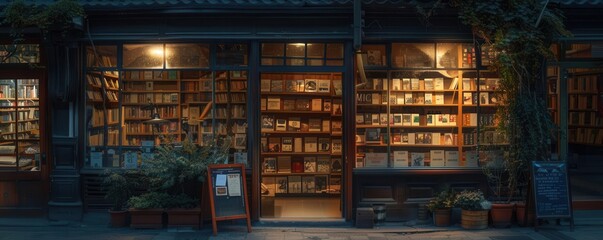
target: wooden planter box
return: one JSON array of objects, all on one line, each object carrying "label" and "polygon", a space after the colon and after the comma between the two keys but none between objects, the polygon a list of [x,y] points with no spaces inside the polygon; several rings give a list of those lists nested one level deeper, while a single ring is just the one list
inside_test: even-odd
[{"label": "wooden planter box", "polygon": [[130,228],[153,228],[158,229],[163,228],[163,215],[164,209],[129,209],[131,219]]},{"label": "wooden planter box", "polygon": [[190,227],[195,229],[199,229],[201,225],[201,209],[199,208],[183,209],[185,208],[178,208],[176,209],[170,209],[166,210],[168,218],[168,224],[167,222],[168,227]]},{"label": "wooden planter box", "polygon": [[464,210],[463,208],[461,218],[461,226],[465,229],[486,229],[488,226],[488,210]]},{"label": "wooden planter box", "polygon": [[118,228],[127,226],[127,222],[128,212],[127,210],[119,211],[113,211],[109,210],[110,215],[111,219],[111,227]]},{"label": "wooden planter box", "polygon": [[491,208],[490,213],[492,220],[493,226],[496,228],[503,228],[510,227],[511,225],[512,218],[513,214],[514,204],[508,203],[493,203]]},{"label": "wooden planter box", "polygon": [[434,225],[440,227],[446,227],[450,225],[451,219],[451,210],[450,208],[447,208],[443,209],[438,209],[434,210],[433,215],[434,221]]}]

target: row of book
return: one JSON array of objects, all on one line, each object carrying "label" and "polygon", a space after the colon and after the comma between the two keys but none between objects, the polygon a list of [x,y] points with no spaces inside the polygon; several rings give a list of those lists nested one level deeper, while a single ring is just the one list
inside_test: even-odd
[{"label": "row of book", "polygon": [[[369,82],[360,89],[377,90],[386,90],[390,89],[394,91],[411,90],[435,90],[456,89],[456,84],[452,79],[438,78],[426,78],[422,79],[418,78],[395,78],[391,79],[391,87],[387,78],[370,78],[366,80]],[[446,85],[449,88],[445,88]]]},{"label": "row of book", "polygon": [[425,152],[393,151],[388,156],[388,152],[376,152],[358,153],[356,157],[356,168],[360,168],[364,167],[369,168],[386,168],[390,167],[395,168],[418,167],[458,167],[462,166],[467,167],[478,167],[479,154],[474,151],[469,151],[463,152],[464,156],[463,155],[464,162],[459,156],[459,151],[449,151],[440,149],[436,149]]},{"label": "row of book", "polygon": [[149,101],[153,101],[153,103],[178,103],[178,93],[124,93],[123,96],[123,103],[143,103],[145,104],[151,102]]},{"label": "row of book", "polygon": [[336,100],[331,99],[313,98],[312,99],[306,98],[300,98],[282,99],[279,97],[269,97],[261,99],[261,110],[294,111],[307,111],[326,112],[330,112],[334,115],[342,115],[342,107],[341,100],[335,99]]},{"label": "row of book", "polygon": [[571,143],[594,144],[598,145],[602,145],[603,143],[603,129],[601,128],[576,128],[574,129],[569,129],[568,132],[568,141]]},{"label": "row of book", "polygon": [[181,90],[184,91],[190,92],[197,91],[212,91],[212,87],[213,81],[208,79],[201,79],[197,81],[181,81]]},{"label": "row of book", "polygon": [[334,120],[322,118],[311,118],[289,117],[288,118],[282,117],[276,117],[272,115],[267,115],[263,114],[262,119],[261,126],[262,132],[282,131],[303,132],[327,132],[342,133],[342,122],[339,120]]},{"label": "row of book", "polygon": [[95,107],[92,108],[92,112],[91,121],[92,127],[97,127],[105,125],[105,117],[107,120],[107,124],[114,124],[119,123],[119,108],[107,108],[106,111],[95,106]]},{"label": "row of book", "polygon": [[574,110],[591,110],[596,111],[598,106],[598,96],[594,94],[585,94],[581,93],[583,94],[569,94],[569,109]]},{"label": "row of book", "polygon": [[323,153],[342,154],[342,143],[341,139],[333,139],[326,137],[319,137],[307,136],[305,137],[262,137],[261,142],[262,152],[271,153],[285,153],[289,152],[292,153]]},{"label": "row of book", "polygon": [[124,82],[125,86],[124,90],[127,91],[172,91],[177,92],[179,91],[178,87],[178,83],[174,81],[172,82],[168,82],[148,81],[131,81],[127,82]]},{"label": "row of book", "polygon": [[341,176],[327,175],[299,176],[293,175],[291,176],[269,177],[262,177],[261,192],[262,196],[271,197],[279,196],[277,195],[279,194],[337,194],[341,192]]},{"label": "row of book", "polygon": [[579,126],[603,126],[603,117],[598,114],[597,112],[583,111],[578,112],[576,111],[570,111],[569,114],[569,121],[568,121],[570,125]]},{"label": "row of book", "polygon": [[573,77],[568,78],[568,92],[573,93],[598,93],[599,81],[598,75],[592,74],[594,75],[589,75]]},{"label": "row of book", "polygon": [[457,114],[437,114],[401,113],[388,114],[386,113],[358,113],[356,116],[356,123],[360,125],[385,126],[389,125],[398,126],[457,126]]},{"label": "row of book", "polygon": [[[90,146],[100,146],[104,144],[104,139],[105,137],[104,130],[100,129],[101,130],[93,130],[89,131],[88,144]],[[115,146],[118,145],[119,141],[119,131],[110,129],[107,133],[107,145],[111,146]]]},{"label": "row of book", "polygon": [[338,157],[331,158],[330,156],[307,156],[301,157],[281,156],[276,157],[264,157],[262,164],[262,173],[320,173],[324,174],[337,173],[341,173],[342,169],[342,159]]},{"label": "row of book", "polygon": [[261,92],[268,92],[277,93],[286,92],[297,93],[301,92],[318,93],[331,93],[332,87],[334,91],[335,95],[341,95],[342,86],[341,84],[341,80],[317,79],[303,79],[293,80],[271,79],[261,79]]},{"label": "row of book", "polygon": [[456,145],[458,137],[458,135],[454,133],[426,132],[410,132],[394,133],[388,134],[384,132],[382,133],[380,128],[366,128],[364,134],[356,134],[356,143],[363,144],[387,144],[389,139],[391,139],[391,144],[428,145]]},{"label": "row of book", "polygon": [[178,79],[179,73],[179,71],[169,70],[171,71],[161,70],[148,70],[146,71],[127,71],[125,72],[127,81],[128,80],[174,80]]}]

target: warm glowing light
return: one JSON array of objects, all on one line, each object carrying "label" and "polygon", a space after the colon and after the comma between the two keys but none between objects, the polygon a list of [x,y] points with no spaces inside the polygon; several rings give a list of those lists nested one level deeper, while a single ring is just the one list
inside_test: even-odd
[{"label": "warm glowing light", "polygon": [[151,48],[149,51],[150,54],[155,56],[162,57],[163,57],[164,52],[162,47],[153,47],[155,48]]}]

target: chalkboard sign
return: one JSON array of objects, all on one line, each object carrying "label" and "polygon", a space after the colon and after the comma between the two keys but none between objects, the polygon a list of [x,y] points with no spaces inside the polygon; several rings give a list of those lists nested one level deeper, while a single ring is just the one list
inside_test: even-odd
[{"label": "chalkboard sign", "polygon": [[208,178],[209,194],[212,217],[212,222],[214,235],[217,235],[217,227],[216,222],[223,220],[241,219],[245,218],[247,221],[248,232],[251,232],[246,186],[245,167],[243,164],[220,164],[208,166]]},{"label": "chalkboard sign", "polygon": [[534,161],[532,165],[532,175],[536,213],[536,218],[572,218],[572,213],[569,186],[568,181],[567,166],[566,162],[549,161],[545,162],[539,161]]}]

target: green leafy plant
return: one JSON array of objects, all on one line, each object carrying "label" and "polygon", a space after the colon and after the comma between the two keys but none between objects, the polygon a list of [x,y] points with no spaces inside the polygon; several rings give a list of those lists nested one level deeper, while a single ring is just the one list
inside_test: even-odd
[{"label": "green leafy plant", "polygon": [[[163,137],[162,143],[156,147],[153,158],[144,162],[140,172],[149,180],[149,192],[166,194],[170,198],[159,198],[155,200],[161,202],[156,205],[168,208],[190,208],[198,206],[198,201],[199,183],[205,182],[207,175],[207,165],[225,162],[228,158],[230,149],[232,142],[229,137],[225,138],[220,144],[214,144],[207,146],[200,146],[196,144],[188,137],[180,142],[175,142],[174,139]],[[144,201],[147,196],[142,196]]]},{"label": "green leafy plant", "polygon": [[[514,190],[527,183],[527,171],[530,161],[541,160],[548,160],[550,155],[550,144],[552,140],[559,132],[547,110],[542,86],[546,86],[542,71],[547,59],[554,55],[550,50],[551,41],[558,37],[571,35],[564,27],[562,12],[546,6],[542,1],[527,1],[515,0],[509,1],[453,0],[452,5],[458,8],[460,20],[465,24],[471,26],[474,34],[482,39],[484,43],[492,48],[496,54],[490,70],[498,72],[500,76],[500,83],[498,97],[504,104],[499,105],[496,116],[499,121],[496,131],[507,139],[509,145],[500,149],[505,151],[503,164],[495,164],[490,166],[503,168],[489,170],[500,171],[494,174],[486,174],[489,178],[490,183],[500,190],[501,184],[506,185],[505,192],[493,190],[494,194],[506,195],[509,200],[516,194]],[[505,180],[504,184],[499,181]]]},{"label": "green leafy plant", "polygon": [[481,190],[464,190],[456,195],[454,206],[459,207],[465,210],[487,210],[491,208],[491,202],[486,200]]},{"label": "green leafy plant", "polygon": [[85,15],[83,7],[76,0],[59,0],[49,5],[35,4],[29,4],[22,0],[14,0],[4,8],[2,15],[4,18],[3,24],[8,24],[11,28],[11,35],[16,42],[23,40],[23,30],[30,27],[38,28],[44,35],[51,29],[56,29],[64,32],[71,28],[73,23],[74,18],[84,17]]},{"label": "green leafy plant", "polygon": [[135,192],[137,187],[139,187],[140,179],[138,179],[138,176],[134,177],[135,173],[133,172],[113,172],[108,174],[103,181],[102,185],[106,192],[105,198],[112,202],[111,211],[120,211],[126,208],[128,199],[133,196]]},{"label": "green leafy plant", "polygon": [[438,193],[438,194],[427,203],[426,206],[429,210],[433,212],[437,209],[442,209],[451,208],[454,206],[455,200],[455,193],[452,189],[448,188],[446,188]]},{"label": "green leafy plant", "polygon": [[140,195],[130,197],[127,203],[130,208],[141,209],[145,209],[162,208],[166,207],[166,203],[170,201],[171,196],[164,192],[151,191]]}]

